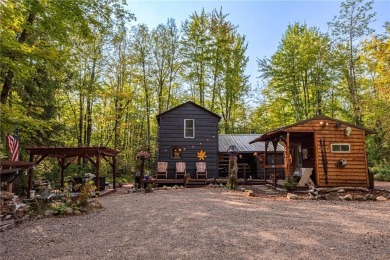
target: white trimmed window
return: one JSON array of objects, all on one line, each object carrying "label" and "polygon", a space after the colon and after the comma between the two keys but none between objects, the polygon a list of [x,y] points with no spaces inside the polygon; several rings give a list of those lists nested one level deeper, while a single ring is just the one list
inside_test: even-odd
[{"label": "white trimmed window", "polygon": [[342,143],[337,143],[335,144],[331,144],[331,152],[334,153],[350,153],[350,144]]},{"label": "white trimmed window", "polygon": [[184,138],[195,138],[195,120],[193,119],[184,119]]}]

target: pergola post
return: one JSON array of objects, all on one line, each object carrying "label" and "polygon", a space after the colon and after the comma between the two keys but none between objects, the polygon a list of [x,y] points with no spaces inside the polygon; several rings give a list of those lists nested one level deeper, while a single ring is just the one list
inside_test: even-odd
[{"label": "pergola post", "polygon": [[[27,198],[30,198],[30,192],[32,189],[32,169],[29,169],[28,172],[28,176],[27,191]],[[30,154],[30,162],[33,162],[34,156],[33,154]]]},{"label": "pergola post", "polygon": [[113,179],[113,189],[116,190],[116,156],[114,156],[113,159],[112,169]]},{"label": "pergola post", "polygon": [[64,189],[65,187],[65,183],[64,178],[65,180],[64,176],[65,178],[64,174],[65,175],[64,173],[65,169],[65,158],[60,158],[60,162],[61,174],[61,188]]},{"label": "pergola post", "polygon": [[97,192],[95,193],[99,194],[100,192],[100,164],[101,156],[99,151],[97,154],[95,167],[96,173],[96,180]]}]

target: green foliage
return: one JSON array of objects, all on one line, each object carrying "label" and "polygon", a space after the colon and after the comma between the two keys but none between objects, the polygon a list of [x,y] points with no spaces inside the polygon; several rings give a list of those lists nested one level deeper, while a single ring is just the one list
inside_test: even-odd
[{"label": "green foliage", "polygon": [[292,176],[286,176],[284,183],[284,188],[288,191],[292,192],[296,189],[297,185],[297,183]]},{"label": "green foliage", "polygon": [[57,215],[61,215],[65,213],[66,213],[68,206],[66,203],[62,202],[56,202],[56,201],[50,204],[50,209],[51,209],[55,212],[53,213]]},{"label": "green foliage", "polygon": [[[269,122],[272,126],[277,125],[284,125],[305,119],[313,116],[320,112],[324,112],[329,111],[333,100],[330,94],[333,90],[330,88],[332,80],[331,76],[330,43],[329,38],[320,32],[317,28],[309,27],[305,24],[296,23],[292,25],[289,25],[285,33],[275,54],[269,59],[266,58],[258,60],[259,71],[262,73],[262,77],[267,80],[267,85],[263,90],[263,94],[265,99],[262,105],[256,112],[261,117],[265,117],[262,122]],[[271,118],[271,120],[265,120],[265,118]],[[272,120],[276,120],[275,124]]]},{"label": "green foliage", "polygon": [[81,186],[79,195],[77,197],[77,205],[80,206],[89,206],[89,198],[95,196],[96,187],[93,182],[94,181],[88,181],[88,182]]},{"label": "green foliage", "polygon": [[374,175],[374,179],[378,181],[390,181],[390,164],[386,164],[382,165],[373,167],[370,169],[371,171]]}]

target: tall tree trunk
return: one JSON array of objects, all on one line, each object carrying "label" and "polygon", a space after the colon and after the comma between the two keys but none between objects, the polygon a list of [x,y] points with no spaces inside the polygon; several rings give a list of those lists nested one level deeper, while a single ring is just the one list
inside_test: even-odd
[{"label": "tall tree trunk", "polygon": [[[14,76],[14,72],[12,70],[8,70],[7,74],[6,74],[2,90],[0,96],[0,103],[2,104],[6,104],[9,93],[12,87],[13,80]],[[18,42],[21,44],[25,43],[27,39],[28,35],[27,29],[25,27],[18,39]],[[35,19],[35,14],[31,12],[30,12],[28,17],[27,19],[26,26],[31,27]],[[10,58],[14,61],[17,59],[14,57]]]}]

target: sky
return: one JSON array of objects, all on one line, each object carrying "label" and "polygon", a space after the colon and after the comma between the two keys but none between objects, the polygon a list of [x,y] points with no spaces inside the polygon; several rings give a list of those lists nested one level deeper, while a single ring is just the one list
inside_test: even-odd
[{"label": "sky", "polygon": [[[288,25],[296,22],[305,23],[310,27],[315,27],[319,28],[321,32],[328,32],[327,22],[332,21],[333,17],[339,15],[340,5],[340,1],[331,0],[327,1],[321,1],[315,0],[307,1],[303,0],[299,1],[293,0],[278,1],[252,0],[221,0],[203,1],[199,0],[195,1],[183,0],[129,0],[127,1],[130,12],[134,13],[137,20],[135,23],[144,23],[151,29],[162,23],[166,23],[167,19],[174,18],[178,27],[195,12],[201,12],[203,7],[207,13],[222,8],[223,14],[229,14],[226,19],[238,27],[238,32],[246,37],[248,44],[248,48],[246,54],[249,58],[246,74],[251,76],[249,81],[252,87],[256,86],[258,79],[257,64],[256,60],[259,58],[270,57],[276,52],[278,45]],[[373,9],[376,13],[376,21],[370,25],[379,33],[385,32],[383,26],[386,21],[390,21],[390,0],[375,0]]]}]

